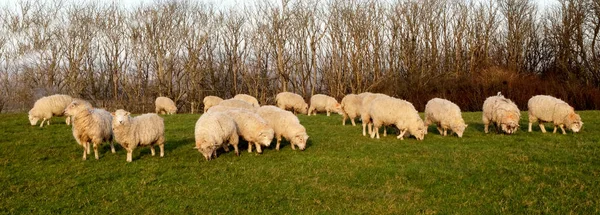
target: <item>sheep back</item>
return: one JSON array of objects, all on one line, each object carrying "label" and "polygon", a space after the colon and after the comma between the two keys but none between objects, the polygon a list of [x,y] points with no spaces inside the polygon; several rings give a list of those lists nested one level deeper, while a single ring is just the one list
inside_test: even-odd
[{"label": "sheep back", "polygon": [[308,112],[308,105],[300,95],[294,93],[288,92],[282,92],[276,95],[276,101],[277,107],[278,107],[284,110],[291,110],[296,113],[297,112],[303,114],[307,114]]},{"label": "sheep back", "polygon": [[255,108],[252,104],[242,100],[236,99],[228,99],[222,101],[217,105],[222,106],[224,106],[238,108],[252,110],[256,109]]},{"label": "sheep back", "polygon": [[255,97],[245,94],[238,94],[234,96],[234,99],[236,99],[244,101],[250,103],[252,106],[257,108],[260,107],[260,106],[257,99]]}]

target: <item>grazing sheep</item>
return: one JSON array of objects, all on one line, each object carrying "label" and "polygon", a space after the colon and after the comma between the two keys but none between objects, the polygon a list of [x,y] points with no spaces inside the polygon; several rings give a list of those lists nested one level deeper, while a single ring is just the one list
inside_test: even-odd
[{"label": "grazing sheep", "polygon": [[306,143],[309,136],[307,135],[305,127],[301,125],[296,115],[289,111],[283,110],[275,106],[270,106],[269,105],[258,108],[257,113],[268,122],[269,126],[273,128],[275,136],[277,140],[276,150],[279,150],[282,137],[289,141],[291,146],[294,151],[297,145],[300,150],[304,150],[306,147]]},{"label": "grazing sheep", "polygon": [[397,138],[402,140],[406,133],[414,136],[419,140],[423,140],[424,138],[426,128],[423,121],[420,117],[417,111],[411,103],[404,100],[388,97],[378,97],[373,100],[369,108],[369,114],[372,119],[374,128],[370,135],[372,139],[376,137],[379,139],[379,128],[383,125],[394,125],[401,131]]},{"label": "grazing sheep", "polygon": [[150,146],[152,156],[155,155],[154,145],[158,145],[160,149],[160,157],[164,157],[164,144],[165,140],[164,135],[164,122],[162,118],[156,114],[152,113],[140,115],[136,117],[131,117],[130,112],[120,109],[111,114],[113,117],[112,128],[114,135],[116,141],[127,150],[127,162],[132,162],[132,151],[138,146]]},{"label": "grazing sheep", "polygon": [[425,134],[427,134],[427,127],[431,124],[436,124],[437,128],[441,135],[446,136],[448,128],[459,136],[457,137],[462,137],[463,133],[465,129],[468,125],[464,123],[464,121],[461,115],[461,111],[459,107],[454,103],[450,101],[443,99],[438,98],[434,98],[429,101],[426,105],[425,110]]},{"label": "grazing sheep", "polygon": [[[372,101],[378,98],[392,98],[384,94],[364,93],[361,94],[359,94],[359,97],[363,97],[362,98],[360,109],[360,116],[361,116],[363,131],[362,129],[363,136],[366,136],[367,132],[367,126],[369,134],[371,134],[372,128],[373,122],[372,124],[370,113],[370,108],[373,103]],[[386,132],[386,130],[383,131]]]},{"label": "grazing sheep", "polygon": [[253,110],[257,108],[252,105],[252,104],[242,100],[236,99],[229,99],[221,101],[218,105],[220,106],[224,106],[238,108],[245,109],[253,111]]},{"label": "grazing sheep", "polygon": [[203,98],[204,110],[205,114],[206,112],[210,107],[218,105],[223,99],[219,97],[215,96],[207,96]]},{"label": "grazing sheep", "polygon": [[574,112],[574,108],[565,102],[552,96],[542,95],[534,96],[528,101],[529,126],[528,131],[532,133],[532,124],[535,122],[539,122],[540,129],[544,134],[546,131],[543,122],[553,122],[554,126],[553,134],[557,132],[557,126],[561,128],[563,134],[566,134],[564,127],[566,127],[576,133],[579,132],[582,127],[583,123],[580,116]]},{"label": "grazing sheep", "polygon": [[201,116],[196,123],[195,128],[195,148],[204,156],[207,161],[217,157],[217,149],[221,147],[226,151],[230,151],[226,142],[234,146],[237,155],[239,155],[238,144],[239,138],[236,124],[234,120],[226,114],[218,112],[214,113],[206,113]]},{"label": "grazing sheep", "polygon": [[341,104],[343,118],[342,125],[345,125],[347,119],[350,118],[351,122],[353,126],[356,126],[355,119],[355,118],[360,116],[360,109],[362,102],[362,98],[355,94],[348,94],[342,99]]},{"label": "grazing sheep", "polygon": [[[43,127],[45,121],[49,126],[50,120],[53,116],[63,116],[65,108],[73,101],[72,97],[67,95],[59,94],[43,97],[37,100],[34,104],[33,108],[28,112],[28,116],[30,123],[32,126],[36,125],[40,118],[42,121],[39,127]],[[69,125],[70,123],[70,119],[68,116],[66,119],[66,124]]]},{"label": "grazing sheep", "polygon": [[277,107],[278,107],[284,110],[292,110],[296,115],[296,113],[307,114],[308,105],[300,95],[294,93],[288,92],[282,92],[276,95],[276,101]]},{"label": "grazing sheep", "polygon": [[255,110],[252,110],[241,108],[227,106],[219,105],[215,105],[217,106],[213,106],[208,110],[205,113],[225,112],[231,110],[240,110],[240,109],[249,111],[253,112]]},{"label": "grazing sheep", "polygon": [[511,100],[506,98],[499,92],[496,96],[489,97],[484,101],[483,108],[482,120],[484,124],[484,130],[487,134],[490,123],[494,124],[498,133],[500,129],[507,134],[511,134],[516,132],[519,126],[520,112],[517,106]]},{"label": "grazing sheep", "polygon": [[78,144],[84,147],[83,156],[83,160],[87,160],[87,156],[90,152],[90,142],[93,143],[95,158],[99,160],[98,150],[98,146],[103,142],[109,141],[110,143],[112,153],[116,153],[113,142],[113,134],[111,129],[112,117],[110,113],[102,109],[94,109],[78,101],[74,101],[67,106],[64,112],[73,118],[73,123],[72,132],[74,137]]},{"label": "grazing sheep", "polygon": [[316,94],[311,97],[310,101],[310,105],[308,111],[308,115],[310,116],[311,114],[316,115],[317,112],[320,112],[325,111],[327,114],[327,116],[330,116],[330,112],[335,112],[341,115],[343,115],[341,105],[337,102],[335,98],[326,95],[320,94]]},{"label": "grazing sheep", "polygon": [[177,108],[174,102],[170,98],[164,97],[157,97],[155,101],[155,113],[157,114],[161,114],[165,113],[171,115],[171,114],[175,114],[177,112]]},{"label": "grazing sheep", "polygon": [[249,103],[253,106],[257,108],[260,107],[260,106],[257,99],[255,97],[245,94],[238,94],[234,96],[234,99],[236,99],[244,101]]},{"label": "grazing sheep", "polygon": [[[255,113],[244,109],[240,109],[238,110],[231,110],[223,113],[228,115],[233,118],[236,123],[238,130],[238,135],[240,136],[248,142],[248,152],[252,152],[252,145],[255,145],[257,153],[262,153],[261,145],[268,147],[270,144],[274,136],[274,130],[268,125],[267,121]],[[236,154],[239,155],[239,152],[236,146]]]}]

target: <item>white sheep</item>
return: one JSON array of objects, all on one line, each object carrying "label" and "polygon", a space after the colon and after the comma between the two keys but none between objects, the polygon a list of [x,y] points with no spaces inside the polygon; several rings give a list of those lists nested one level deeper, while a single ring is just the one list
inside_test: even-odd
[{"label": "white sheep", "polygon": [[308,105],[303,98],[299,95],[294,93],[288,92],[282,92],[276,95],[276,106],[284,110],[291,110],[295,113],[307,114],[308,106]]},{"label": "white sheep", "polygon": [[300,124],[298,117],[289,111],[283,110],[275,106],[266,105],[258,108],[257,113],[259,115],[267,121],[270,126],[274,129],[274,133],[277,140],[276,150],[279,150],[282,137],[289,141],[292,149],[295,150],[294,146],[298,146],[299,150],[304,150],[306,147],[306,143],[309,136],[307,135],[305,127]]},{"label": "white sheep", "polygon": [[[252,146],[255,145],[257,153],[262,153],[261,145],[266,147],[270,146],[270,144],[274,136],[274,130],[268,125],[267,121],[255,113],[244,109],[237,110],[231,110],[223,112],[233,118],[236,123],[238,130],[238,135],[244,139],[248,142],[248,152],[252,152]],[[236,154],[239,155],[237,148],[236,149]]]},{"label": "white sheep", "polygon": [[517,106],[511,100],[506,98],[499,92],[496,96],[489,97],[484,101],[483,108],[482,120],[484,124],[484,132],[488,134],[488,130],[490,124],[494,124],[498,132],[501,129],[504,133],[510,134],[515,133],[518,129],[519,126],[520,112]]},{"label": "white sheep", "polygon": [[229,151],[227,143],[233,145],[237,155],[239,155],[238,144],[239,139],[237,127],[235,121],[225,113],[215,112],[217,113],[206,113],[201,116],[196,123],[195,128],[195,149],[202,153],[206,160],[210,160],[217,157],[217,150],[222,147],[225,151]]},{"label": "white sheep", "polygon": [[155,113],[158,114],[164,114],[162,113],[170,114],[174,114],[177,112],[177,108],[174,102],[170,98],[164,97],[157,97],[155,101]]},{"label": "white sheep", "polygon": [[103,142],[109,141],[110,143],[112,153],[116,153],[113,142],[113,135],[111,127],[112,117],[110,113],[102,109],[95,109],[88,106],[77,101],[74,101],[65,108],[64,112],[73,118],[73,123],[72,132],[74,137],[78,144],[84,147],[83,154],[83,160],[87,160],[87,156],[90,152],[90,141],[93,145],[96,159],[99,159],[98,150],[98,146]]},{"label": "white sheep", "polygon": [[131,117],[130,112],[120,109],[112,113],[113,118],[112,127],[115,139],[121,146],[127,150],[127,162],[132,162],[132,154],[134,149],[138,146],[150,146],[152,156],[155,155],[154,145],[158,145],[160,149],[160,157],[164,157],[164,145],[165,141],[164,134],[164,122],[161,117],[154,113],[143,114],[136,117]]},{"label": "white sheep", "polygon": [[218,105],[223,99],[219,97],[215,96],[207,96],[203,98],[204,110],[205,114],[210,107]]},{"label": "white sheep", "polygon": [[341,105],[343,118],[342,125],[345,125],[347,119],[350,118],[351,122],[353,126],[356,126],[355,119],[355,118],[360,116],[360,109],[362,102],[362,98],[355,94],[347,94],[341,101]]},{"label": "white sheep", "polygon": [[[390,97],[384,94],[366,93],[362,93],[358,95],[363,99],[361,99],[360,114],[361,117],[363,130],[362,131],[363,136],[366,136],[367,132],[367,126],[369,134],[371,134],[373,124],[371,119],[370,112],[370,108],[373,103],[372,101],[378,98],[390,98]],[[386,131],[384,128],[384,136],[386,135]]]},{"label": "white sheep", "polygon": [[575,113],[574,108],[565,102],[552,96],[542,95],[534,96],[528,101],[529,126],[528,131],[532,133],[532,124],[539,121],[539,125],[542,132],[546,134],[546,131],[543,122],[552,122],[554,125],[554,129],[553,133],[556,133],[557,127],[561,128],[563,134],[566,134],[564,127],[566,127],[576,133],[579,132],[583,124],[579,115]]},{"label": "white sheep", "polygon": [[[425,125],[426,129],[430,124],[437,124],[437,129],[441,135],[446,136],[448,128],[459,136],[457,137],[462,137],[464,131],[468,125],[464,123],[464,121],[461,115],[461,111],[459,107],[454,103],[446,99],[434,98],[427,102],[425,109]],[[424,133],[427,134],[427,128]]]},{"label": "white sheep", "polygon": [[257,99],[255,97],[245,94],[237,94],[232,98],[244,101],[249,103],[253,106],[257,108],[260,107],[260,106]]},{"label": "white sheep", "polygon": [[[88,108],[93,108],[92,104],[89,102],[85,100],[77,98],[73,98],[72,102],[73,101],[77,101],[79,104],[84,106]],[[64,113],[64,116],[67,117],[66,122],[66,123],[68,126],[73,119],[73,117],[68,115],[67,113]]]},{"label": "white sheep", "polygon": [[[63,116],[65,108],[73,101],[72,97],[67,95],[59,94],[43,97],[37,100],[34,104],[33,108],[28,112],[28,116],[30,123],[33,127],[41,118],[42,120],[40,127],[42,127],[47,120],[47,125],[51,124],[50,123],[50,119],[54,116]],[[68,116],[66,119],[66,124],[69,125],[70,123],[70,119]]]},{"label": "white sheep", "polygon": [[220,106],[224,106],[237,108],[246,109],[253,111],[256,107],[252,105],[252,104],[242,100],[236,99],[229,99],[221,101],[218,105]]},{"label": "white sheep", "polygon": [[316,116],[317,112],[321,112],[325,111],[329,117],[331,112],[335,112],[341,115],[343,115],[342,109],[340,103],[338,103],[336,99],[330,96],[329,96],[322,94],[316,94],[311,97],[310,101],[310,105],[308,111],[308,115],[310,116],[312,114]]},{"label": "white sheep", "polygon": [[239,110],[241,109],[249,111],[254,112],[254,110],[247,109],[235,107],[219,105],[215,105],[217,106],[213,106],[204,113],[208,113],[223,112],[225,112],[231,110]]},{"label": "white sheep", "polygon": [[414,136],[419,140],[423,140],[424,138],[426,128],[423,121],[420,117],[417,111],[411,103],[404,100],[390,97],[378,97],[373,100],[369,108],[369,114],[373,122],[373,130],[371,133],[371,138],[379,137],[379,128],[383,125],[394,125],[401,131],[397,138],[402,140],[406,133]]}]

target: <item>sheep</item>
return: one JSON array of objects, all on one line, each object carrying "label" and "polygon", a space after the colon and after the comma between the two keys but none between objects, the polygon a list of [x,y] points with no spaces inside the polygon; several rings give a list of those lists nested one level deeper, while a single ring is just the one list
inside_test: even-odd
[{"label": "sheep", "polygon": [[242,100],[236,99],[229,99],[221,101],[218,105],[220,106],[224,106],[238,108],[245,109],[253,111],[256,107],[252,105],[252,104]]},{"label": "sheep", "polygon": [[360,109],[362,102],[362,98],[355,94],[347,94],[341,101],[341,105],[343,118],[342,125],[345,125],[347,119],[350,118],[352,125],[352,126],[356,126],[355,119],[355,118],[360,116]]},{"label": "sheep", "polygon": [[255,110],[251,110],[242,108],[233,107],[229,106],[217,105],[216,106],[212,106],[209,110],[206,111],[206,113],[223,112],[225,112],[231,110],[239,110],[241,109],[253,112]]},{"label": "sheep", "polygon": [[177,112],[177,108],[174,102],[170,98],[164,97],[157,97],[155,101],[155,113],[157,114],[161,114],[165,113],[171,115],[171,114],[175,114]]},{"label": "sheep", "polygon": [[[34,104],[33,108],[28,112],[28,116],[30,123],[32,126],[36,125],[40,118],[42,121],[39,127],[43,127],[45,121],[48,125],[50,124],[50,119],[54,116],[63,116],[65,108],[73,101],[72,97],[67,95],[59,94],[43,97],[37,100]],[[70,119],[68,116],[66,119],[66,124],[69,125],[70,123]]]},{"label": "sheep", "polygon": [[[238,135],[240,136],[248,142],[248,153],[252,152],[252,145],[255,145],[257,153],[262,154],[261,144],[266,147],[270,146],[270,144],[274,136],[274,131],[262,117],[255,113],[244,109],[240,109],[238,110],[231,110],[224,112],[226,114],[232,117],[236,123],[238,130]],[[236,146],[234,145],[235,150],[237,155],[239,156],[239,152]]]},{"label": "sheep", "polygon": [[216,112],[214,113],[207,113],[202,115],[195,124],[195,148],[204,156],[207,161],[217,157],[217,150],[220,146],[227,151],[229,150],[227,142],[235,147],[236,154],[239,155],[238,148],[237,150],[239,140],[238,131],[235,121],[225,113]]},{"label": "sheep", "polygon": [[[93,107],[90,102],[87,101],[82,99],[77,98],[73,98],[72,102],[73,101],[77,101],[79,104],[89,108],[93,108]],[[64,115],[68,118],[66,119],[66,123],[68,126],[73,119],[72,118],[74,117],[67,115],[69,114],[64,113]]]},{"label": "sheep", "polygon": [[73,101],[68,105],[64,111],[68,115],[73,117],[73,121],[72,132],[75,139],[78,144],[84,147],[83,154],[83,160],[87,160],[87,156],[90,152],[90,141],[93,145],[96,160],[99,159],[98,150],[98,146],[103,142],[110,142],[111,150],[115,154],[115,150],[113,142],[113,134],[111,129],[112,117],[110,113],[102,109],[92,108],[79,101]]},{"label": "sheep", "polygon": [[[361,100],[360,112],[360,116],[361,116],[363,131],[362,129],[363,136],[366,136],[367,132],[367,126],[369,134],[371,134],[372,128],[372,123],[371,118],[369,114],[370,108],[373,103],[372,101],[375,99],[380,98],[390,98],[390,97],[384,94],[364,93],[358,95],[363,98]],[[386,134],[386,130],[384,130],[384,137]]]},{"label": "sheep", "polygon": [[218,105],[223,99],[219,97],[215,96],[207,96],[203,98],[204,110],[205,114],[210,107]]},{"label": "sheep", "polygon": [[275,106],[266,105],[258,108],[257,113],[259,115],[267,121],[268,123],[274,130],[275,137],[277,138],[276,150],[279,150],[282,137],[289,141],[291,146],[292,150],[296,150],[294,146],[298,146],[299,149],[303,151],[306,147],[306,143],[309,136],[307,135],[305,127],[301,125],[296,115],[289,111],[283,110]]},{"label": "sheep", "polygon": [[538,122],[542,132],[546,134],[546,131],[543,122],[553,122],[554,126],[553,134],[557,132],[557,126],[561,128],[563,134],[567,134],[564,129],[565,126],[570,129],[575,133],[579,132],[582,127],[583,123],[580,116],[574,112],[574,108],[565,102],[552,96],[542,95],[534,96],[528,101],[529,130],[527,131],[532,132],[532,125],[534,122]]},{"label": "sheep", "polygon": [[484,124],[484,132],[488,133],[489,124],[491,123],[495,125],[497,132],[500,128],[504,132],[508,134],[512,134],[517,131],[519,126],[520,112],[517,106],[511,100],[506,98],[499,92],[496,96],[489,97],[484,101],[483,108],[482,120]]},{"label": "sheep", "polygon": [[[427,102],[425,109],[425,128],[426,128],[432,123],[437,125],[437,128],[441,135],[446,136],[448,128],[459,136],[457,137],[462,137],[464,131],[468,125],[464,123],[464,121],[461,115],[461,111],[459,107],[454,103],[445,99],[435,98]],[[427,134],[427,128],[425,130],[425,134]]]},{"label": "sheep", "polygon": [[336,100],[335,98],[326,95],[320,94],[316,94],[311,97],[310,101],[310,105],[308,111],[308,115],[310,116],[311,114],[316,115],[317,112],[320,112],[325,111],[327,114],[327,116],[330,116],[330,112],[335,112],[341,115],[343,115],[342,111],[341,106]]},{"label": "sheep", "polygon": [[420,117],[417,111],[411,103],[404,100],[388,97],[379,97],[374,99],[369,107],[369,114],[372,119],[373,125],[373,130],[371,133],[370,137],[373,138],[377,137],[379,140],[379,128],[383,125],[394,125],[401,131],[397,138],[402,140],[406,133],[414,136],[419,140],[423,140],[424,138],[426,128],[423,121]]},{"label": "sheep", "polygon": [[276,95],[276,101],[277,107],[278,107],[284,110],[288,110],[291,109],[296,115],[296,113],[307,114],[308,106],[308,105],[303,98],[299,95],[294,93],[288,92],[282,92]]},{"label": "sheep", "polygon": [[116,141],[127,150],[127,155],[126,162],[132,162],[132,154],[134,149],[138,146],[150,146],[152,156],[155,156],[155,152],[154,145],[158,145],[160,149],[160,157],[164,157],[164,145],[165,141],[164,134],[164,122],[161,117],[154,113],[143,114],[136,117],[131,117],[129,112],[122,109],[117,109],[112,115],[113,119],[112,124],[112,129]]},{"label": "sheep", "polygon": [[234,96],[234,99],[236,99],[244,101],[249,103],[253,106],[257,108],[260,107],[260,106],[257,99],[255,97],[245,94],[238,94]]}]

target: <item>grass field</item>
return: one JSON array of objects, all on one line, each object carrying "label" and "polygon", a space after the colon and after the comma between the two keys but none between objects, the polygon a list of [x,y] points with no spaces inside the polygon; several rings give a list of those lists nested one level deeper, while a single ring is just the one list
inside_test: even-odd
[{"label": "grass field", "polygon": [[600,122],[600,111],[580,111],[584,124],[582,132],[577,134],[542,134],[536,126],[533,133],[526,133],[526,112],[521,121],[521,129],[514,135],[484,134],[480,113],[463,113],[464,117],[469,125],[463,137],[441,137],[432,125],[423,142],[411,138],[401,141],[390,135],[379,140],[362,137],[359,126],[341,125],[341,116],[298,116],[310,135],[306,151],[292,151],[287,142],[283,143],[282,150],[266,149],[262,155],[249,154],[242,145],[242,156],[236,157],[234,153],[220,153],[217,159],[207,162],[193,147],[193,129],[199,115],[184,114],[165,116],[167,144],[164,158],[152,157],[148,148],[137,148],[132,163],[126,163],[126,152],[118,145],[116,154],[111,154],[108,144],[102,147],[100,160],[93,159],[93,154],[86,162],[81,159],[82,149],[73,139],[70,127],[66,126],[63,118],[55,118],[50,126],[42,128],[29,126],[26,114],[0,114],[0,213],[37,214],[60,213],[173,214],[403,214],[470,214],[511,213],[600,214],[600,128],[596,122]]}]

